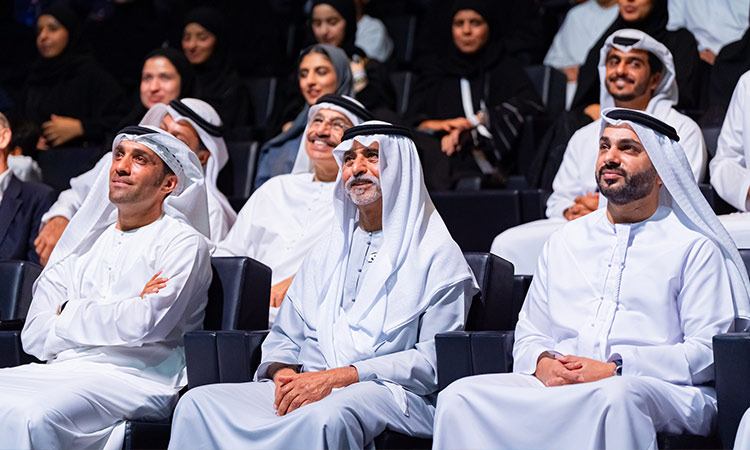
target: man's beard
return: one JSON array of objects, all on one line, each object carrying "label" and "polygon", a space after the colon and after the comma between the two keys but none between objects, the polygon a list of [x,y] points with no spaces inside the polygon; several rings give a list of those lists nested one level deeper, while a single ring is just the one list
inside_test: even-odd
[{"label": "man's beard", "polygon": [[627,82],[634,82],[629,77],[625,76],[616,76],[613,81],[608,81],[605,85],[607,90],[614,99],[615,101],[622,102],[627,102],[632,100],[643,95],[647,92],[648,88],[648,80],[644,80],[641,82],[635,82],[633,89],[631,93],[623,94],[616,94],[612,92],[612,89],[610,89],[610,84],[614,85],[620,78],[624,79]]},{"label": "man's beard", "polygon": [[[600,193],[606,197],[608,201],[616,205],[623,205],[644,198],[650,194],[654,186],[657,182],[658,176],[656,170],[653,166],[641,172],[630,175],[617,164],[608,163],[602,166],[596,174],[596,178]],[[605,169],[617,171],[623,178],[623,185],[618,188],[614,188],[602,181],[603,170]]]},{"label": "man's beard", "polygon": [[[382,192],[379,180],[378,178],[372,175],[364,174],[364,175],[351,177],[345,184],[345,191],[355,205],[360,206],[369,204],[377,200],[382,197]],[[367,181],[371,182],[375,189],[369,189],[365,192],[359,185],[354,185],[354,183],[360,181]],[[367,188],[367,184],[361,186]]]}]

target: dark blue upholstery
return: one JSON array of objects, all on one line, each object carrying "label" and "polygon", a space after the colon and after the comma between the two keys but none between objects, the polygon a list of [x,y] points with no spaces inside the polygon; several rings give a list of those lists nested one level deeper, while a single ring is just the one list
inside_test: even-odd
[{"label": "dark blue upholstery", "polygon": [[241,142],[232,142],[227,144],[227,148],[229,155],[229,160],[226,165],[221,171],[217,180],[217,185],[222,192],[226,195],[230,203],[235,210],[239,211],[250,196],[253,190],[253,184],[258,161],[260,147],[258,141],[243,141]]},{"label": "dark blue upholstery", "polygon": [[5,260],[7,261],[0,261],[0,321],[4,321],[12,319],[22,319],[26,317],[31,301],[33,284],[43,268],[39,265],[28,261]]}]

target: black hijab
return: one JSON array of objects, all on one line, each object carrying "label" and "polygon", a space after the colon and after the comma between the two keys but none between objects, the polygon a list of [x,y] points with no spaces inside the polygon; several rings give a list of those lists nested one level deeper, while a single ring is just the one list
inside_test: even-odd
[{"label": "black hijab", "polygon": [[[445,53],[436,57],[427,71],[467,78],[472,78],[491,70],[500,60],[504,53],[501,36],[497,22],[498,13],[495,1],[479,0],[455,0],[450,10],[449,21],[444,24],[443,33],[447,32],[450,44]],[[478,13],[488,23],[489,29],[488,39],[484,46],[475,53],[467,54],[460,51],[455,45],[452,34],[452,26],[455,15],[462,10],[472,10]]]},{"label": "black hijab", "polygon": [[66,3],[58,3],[42,9],[40,16],[49,15],[55,18],[68,32],[68,42],[64,50],[57,56],[50,58],[39,57],[32,66],[28,79],[29,85],[45,85],[54,84],[61,79],[72,77],[86,66],[94,63],[94,59],[89,53],[84,51],[81,36],[82,23],[76,13]]},{"label": "black hijab", "polygon": [[227,25],[224,15],[218,10],[211,7],[200,7],[190,11],[184,19],[183,30],[189,23],[197,23],[215,36],[216,40],[212,53],[205,62],[193,66],[196,77],[196,96],[212,104],[220,104],[228,88],[228,79],[231,72],[231,66],[229,58],[229,48],[226,36],[226,29]]},{"label": "black hijab", "polygon": [[711,69],[709,91],[711,106],[719,106],[725,110],[728,106],[737,83],[740,77],[750,69],[750,25],[741,39],[732,43],[725,45],[719,52],[716,58],[714,65]]},{"label": "black hijab", "polygon": [[165,57],[175,67],[180,77],[180,89],[179,98],[193,97],[195,92],[195,80],[196,76],[192,66],[181,51],[173,48],[158,48],[148,53],[143,61],[142,67],[147,60],[156,57]]},{"label": "black hijab", "polygon": [[355,41],[357,26],[356,14],[353,0],[313,0],[313,10],[316,5],[326,4],[332,7],[342,16],[345,21],[345,35],[343,40],[339,47],[343,49],[351,59],[354,55],[365,57],[365,53],[355,45]]}]

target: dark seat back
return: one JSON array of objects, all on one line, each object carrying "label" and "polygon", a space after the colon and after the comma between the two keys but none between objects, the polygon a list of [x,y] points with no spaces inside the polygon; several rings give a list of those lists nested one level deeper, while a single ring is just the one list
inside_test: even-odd
[{"label": "dark seat back", "polygon": [[477,253],[469,252],[464,255],[472,271],[481,290],[473,299],[466,325],[466,330],[472,331],[481,330],[509,330],[514,323],[512,317],[513,264],[491,253]]},{"label": "dark seat back", "polygon": [[431,198],[453,238],[459,245],[464,252],[485,252],[489,250],[493,240],[499,233],[507,229],[520,224],[520,203],[518,190],[483,190],[481,191],[434,191],[430,193]]},{"label": "dark seat back", "polygon": [[260,78],[246,78],[244,81],[249,93],[253,110],[254,125],[261,128],[266,127],[273,113],[275,105],[279,80],[275,77],[264,77]]},{"label": "dark seat back", "polygon": [[0,261],[0,320],[22,319],[26,317],[32,298],[32,287],[34,282],[42,271],[42,267],[37,264],[27,261],[8,260],[4,261]]},{"label": "dark seat back", "polygon": [[536,89],[547,111],[552,115],[560,113],[565,110],[565,103],[567,84],[567,77],[560,71],[552,67],[544,65],[531,65],[524,68],[526,72]]},{"label": "dark seat back", "polygon": [[229,161],[222,170],[217,181],[217,185],[225,194],[235,210],[239,210],[250,196],[252,191],[256,167],[259,155],[259,143],[256,141],[244,141],[240,142],[231,142],[227,143],[227,148],[229,155]]},{"label": "dark seat back", "polygon": [[716,152],[719,134],[721,129],[721,125],[715,125],[713,126],[705,126],[700,128],[702,132],[706,146],[707,151],[711,159],[715,156]]},{"label": "dark seat back", "polygon": [[416,35],[417,21],[417,16],[413,15],[396,15],[381,18],[394,44],[394,50],[391,59],[395,60],[397,67],[408,66],[413,61],[414,51],[414,44]]},{"label": "dark seat back", "polygon": [[396,104],[397,108],[396,113],[402,117],[406,114],[409,104],[409,100],[413,78],[414,76],[413,72],[407,71],[398,71],[390,73],[390,78],[396,92]]},{"label": "dark seat back", "polygon": [[101,154],[101,149],[97,147],[64,147],[46,151],[41,151],[37,152],[36,159],[43,173],[43,182],[59,192],[70,188],[70,179],[80,174],[93,167],[98,160]]},{"label": "dark seat back", "polygon": [[263,330],[268,328],[268,318],[271,278],[271,269],[257,261],[246,257],[212,257],[213,279],[208,291],[208,301],[204,323],[204,330]]}]

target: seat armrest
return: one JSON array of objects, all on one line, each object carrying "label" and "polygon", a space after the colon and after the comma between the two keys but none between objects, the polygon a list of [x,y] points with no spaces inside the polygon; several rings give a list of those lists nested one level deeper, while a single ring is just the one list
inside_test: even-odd
[{"label": "seat armrest", "polygon": [[22,330],[25,323],[25,319],[8,319],[6,320],[0,320],[0,330],[18,331]]},{"label": "seat armrest", "polygon": [[185,334],[185,347],[189,389],[207,384],[232,382],[233,383],[251,381],[254,373],[260,363],[261,351],[261,345],[269,331],[198,331]]},{"label": "seat armrest", "polygon": [[750,407],[750,389],[748,389],[748,380],[750,380],[750,333],[745,332],[741,333],[727,333],[714,336],[713,344],[716,378],[715,384],[717,393],[719,434],[724,448],[732,448],[734,444],[734,439],[741,419],[746,410]]},{"label": "seat armrest", "polygon": [[25,353],[22,346],[21,339],[21,331],[17,330],[11,331],[0,331],[0,368],[14,367],[20,365],[35,362],[41,362],[34,357]]},{"label": "seat armrest", "polygon": [[468,376],[491,373],[506,373],[512,371],[512,352],[514,337],[514,331],[456,331],[458,332],[438,333],[435,338],[438,370],[438,384],[440,391],[457,379]]}]

